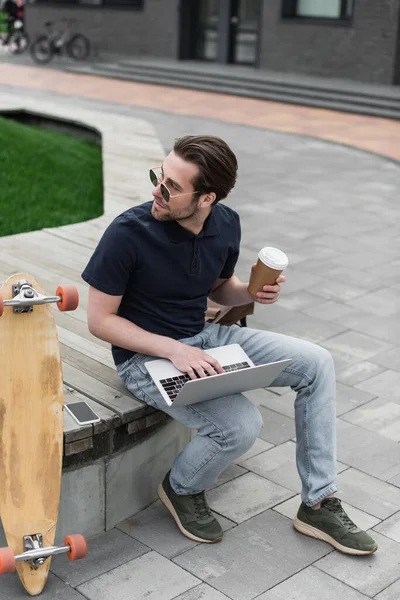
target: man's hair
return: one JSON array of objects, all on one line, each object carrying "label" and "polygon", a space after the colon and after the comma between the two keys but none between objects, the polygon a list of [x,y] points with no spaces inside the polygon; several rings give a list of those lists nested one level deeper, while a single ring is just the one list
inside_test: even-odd
[{"label": "man's hair", "polygon": [[236,182],[237,172],[238,166],[236,156],[227,144],[221,138],[213,136],[185,136],[176,140],[173,150],[176,155],[188,162],[196,164],[199,169],[198,175],[193,182],[194,189],[202,194],[213,192],[217,195],[214,204],[226,197],[233,188]]}]

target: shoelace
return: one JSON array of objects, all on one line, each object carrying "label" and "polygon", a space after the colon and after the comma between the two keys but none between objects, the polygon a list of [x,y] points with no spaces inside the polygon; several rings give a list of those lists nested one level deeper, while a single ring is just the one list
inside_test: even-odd
[{"label": "shoelace", "polygon": [[200,494],[193,495],[194,505],[195,510],[197,518],[202,518],[204,517],[211,516],[211,511],[207,503],[204,493],[198,493]]},{"label": "shoelace", "polygon": [[328,499],[324,504],[324,508],[326,508],[332,512],[337,513],[338,515],[345,525],[347,525],[352,528],[357,528],[357,527],[344,510],[340,500],[336,498],[332,499]]}]

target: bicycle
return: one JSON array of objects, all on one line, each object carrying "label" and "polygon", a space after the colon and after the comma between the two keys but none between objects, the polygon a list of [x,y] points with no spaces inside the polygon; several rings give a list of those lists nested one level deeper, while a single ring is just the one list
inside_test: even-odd
[{"label": "bicycle", "polygon": [[31,56],[34,61],[40,64],[44,64],[50,62],[56,54],[60,55],[65,51],[70,58],[77,60],[84,60],[89,56],[91,47],[88,38],[82,34],[72,34],[71,31],[76,22],[76,19],[61,19],[66,24],[62,29],[58,29],[55,25],[53,21],[47,21],[43,24],[48,32],[39,36],[31,46],[30,51]]}]

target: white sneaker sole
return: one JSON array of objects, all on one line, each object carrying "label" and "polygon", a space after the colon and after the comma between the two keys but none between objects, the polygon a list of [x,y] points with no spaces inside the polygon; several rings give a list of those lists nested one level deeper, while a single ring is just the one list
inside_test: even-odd
[{"label": "white sneaker sole", "polygon": [[296,517],[293,522],[295,529],[301,533],[310,537],[324,541],[331,545],[340,552],[351,555],[368,555],[373,553],[378,549],[378,545],[373,549],[368,551],[364,551],[351,548],[342,545],[333,538],[327,534],[320,530],[310,525],[303,522]]},{"label": "white sneaker sole", "polygon": [[192,534],[184,528],[172,504],[164,490],[161,482],[158,487],[158,495],[160,500],[164,505],[173,517],[178,527],[184,536],[194,541],[204,543],[216,543],[222,540],[222,536],[217,538],[213,540],[207,540],[196,536]]}]

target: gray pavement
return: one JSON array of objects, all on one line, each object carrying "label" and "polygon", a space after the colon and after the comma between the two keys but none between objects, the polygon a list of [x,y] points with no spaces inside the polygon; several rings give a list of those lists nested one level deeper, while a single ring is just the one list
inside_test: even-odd
[{"label": "gray pavement", "polygon": [[[69,102],[97,110],[146,119],[153,125],[167,153],[176,137],[186,133],[211,133],[227,139],[239,157],[239,179],[228,203],[242,216],[242,252],[236,273],[245,280],[259,248],[265,245],[279,246],[288,254],[290,262],[279,302],[269,307],[258,306],[248,325],[293,335],[318,343],[330,350],[336,363],[338,402],[338,494],[352,518],[378,541],[379,551],[370,557],[349,557],[332,550],[329,545],[298,534],[290,524],[299,504],[299,480],[295,466],[293,393],[289,388],[252,391],[249,396],[261,409],[265,426],[252,449],[222,474],[208,495],[211,507],[222,521],[226,533],[222,542],[213,546],[196,544],[182,536],[159,501],[103,535],[89,540],[89,557],[84,561],[69,564],[63,556],[52,559],[52,572],[42,598],[50,600],[149,600],[269,600],[360,599],[397,600],[400,595],[400,294],[399,191],[400,165],[375,155],[320,140],[200,119],[73,98]],[[16,575],[6,575],[0,580],[0,600],[18,599],[27,597]],[[39,101],[48,94],[8,88],[7,94],[30,94]]]}]

